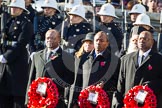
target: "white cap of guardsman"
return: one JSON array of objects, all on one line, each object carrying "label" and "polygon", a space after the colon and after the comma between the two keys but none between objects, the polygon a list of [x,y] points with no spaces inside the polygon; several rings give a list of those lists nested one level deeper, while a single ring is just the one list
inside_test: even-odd
[{"label": "white cap of guardsman", "polygon": [[97,14],[100,15],[112,16],[113,17],[118,18],[115,13],[115,9],[113,5],[109,3],[107,3],[103,5],[102,6],[100,10]]},{"label": "white cap of guardsman", "polygon": [[155,28],[151,25],[150,18],[147,14],[143,13],[144,14],[140,14],[137,18],[134,24],[133,22],[133,25],[146,25],[152,28],[153,29]]},{"label": "white cap of guardsman", "polygon": [[73,7],[70,11],[70,12],[67,13],[70,15],[77,15],[81,17],[87,21],[87,19],[85,17],[85,11],[86,13],[85,7],[81,4],[79,5],[77,5]]},{"label": "white cap of guardsman", "polygon": [[131,11],[127,13],[131,14],[135,13],[139,14],[146,13],[146,8],[141,4],[135,4],[131,10]]},{"label": "white cap of guardsman", "polygon": [[59,13],[60,11],[58,8],[58,4],[56,0],[45,0],[43,4],[42,3],[41,7],[44,8],[48,7],[56,9]]},{"label": "white cap of guardsman", "polygon": [[30,12],[25,8],[25,1],[23,0],[12,0],[10,4],[9,3],[8,7],[15,7],[20,8],[26,11],[26,12]]}]

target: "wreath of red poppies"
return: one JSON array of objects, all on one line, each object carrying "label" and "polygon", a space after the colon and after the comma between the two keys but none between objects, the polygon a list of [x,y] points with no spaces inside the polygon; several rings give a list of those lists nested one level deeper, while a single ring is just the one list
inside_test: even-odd
[{"label": "wreath of red poppies", "polygon": [[[123,99],[124,104],[124,108],[156,108],[157,106],[157,102],[156,97],[152,90],[147,86],[136,86],[134,87],[128,91],[128,92],[125,96],[124,101]],[[137,94],[139,90],[143,90],[148,92],[148,93],[145,99],[143,106],[141,106],[139,107],[137,103],[134,98],[135,98],[135,97]]]},{"label": "wreath of red poppies", "polygon": [[[52,80],[52,79],[44,77],[42,78],[38,78],[31,83],[28,93],[28,96],[29,98],[27,107],[30,108],[55,108],[58,102],[59,96],[58,90],[55,84]],[[46,95],[44,96],[42,96],[38,93],[36,91],[38,87],[39,86],[37,85],[41,83],[46,83],[47,85],[46,91]]]},{"label": "wreath of red poppies", "polygon": [[98,93],[97,104],[96,103],[95,108],[110,108],[110,104],[108,96],[104,90],[100,87],[98,86],[94,86],[92,85],[88,87],[81,91],[79,96],[78,99],[78,103],[80,107],[81,108],[94,108],[94,106],[90,103],[91,102],[87,100],[89,95],[89,93],[93,91],[93,92]]}]

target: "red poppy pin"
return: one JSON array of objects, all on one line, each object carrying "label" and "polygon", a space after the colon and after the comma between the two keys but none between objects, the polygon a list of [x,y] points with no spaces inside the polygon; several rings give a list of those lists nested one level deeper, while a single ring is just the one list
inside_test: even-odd
[{"label": "red poppy pin", "polygon": [[100,66],[103,66],[101,67],[105,66],[105,63],[107,62],[103,61],[101,63],[100,61]]},{"label": "red poppy pin", "polygon": [[51,56],[50,59],[53,60],[59,56],[59,54],[55,54]]},{"label": "red poppy pin", "polygon": [[152,70],[153,68],[149,63],[148,68],[148,70]]}]

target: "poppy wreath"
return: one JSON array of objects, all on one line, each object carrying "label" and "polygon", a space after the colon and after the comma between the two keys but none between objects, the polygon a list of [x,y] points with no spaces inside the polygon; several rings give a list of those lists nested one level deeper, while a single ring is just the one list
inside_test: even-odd
[{"label": "poppy wreath", "polygon": [[[38,78],[32,82],[29,88],[28,95],[29,98],[27,107],[30,108],[55,108],[58,102],[59,96],[58,89],[56,85],[52,80],[52,79],[44,77],[39,77],[41,78]],[[40,83],[46,83],[47,85],[46,91],[46,95],[44,96],[43,96],[38,93],[37,92],[38,84],[42,84]]]},{"label": "poppy wreath", "polygon": [[[128,92],[125,96],[123,101],[124,103],[124,108],[156,108],[157,106],[157,102],[156,97],[152,90],[147,86],[136,86],[134,87],[128,91]],[[147,96],[146,97],[142,106],[138,106],[138,103],[134,100],[136,99],[134,99],[137,94],[139,90],[143,90],[148,92]]]},{"label": "poppy wreath", "polygon": [[[81,91],[78,98],[78,103],[80,107],[81,108],[110,108],[110,104],[108,96],[106,93],[101,87],[92,85],[90,86],[89,86]],[[98,93],[97,104],[95,106],[91,104],[89,100],[87,100],[90,92],[92,92],[92,91],[96,93]]]}]

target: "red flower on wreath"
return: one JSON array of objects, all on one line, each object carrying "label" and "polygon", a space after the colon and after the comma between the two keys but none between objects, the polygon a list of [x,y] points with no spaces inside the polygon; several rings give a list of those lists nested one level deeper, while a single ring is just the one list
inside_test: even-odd
[{"label": "red flower on wreath", "polygon": [[108,96],[106,93],[101,87],[92,85],[88,87],[81,91],[79,96],[78,99],[78,103],[80,107],[81,108],[94,108],[94,106],[89,102],[91,101],[87,100],[90,92],[92,91],[96,93],[98,93],[97,103],[95,107],[96,108],[110,108],[110,104]]},{"label": "red flower on wreath", "polygon": [[[157,102],[156,97],[152,90],[147,86],[136,86],[134,87],[128,91],[128,92],[125,96],[123,101],[124,103],[124,108],[156,108],[157,106]],[[142,107],[140,106],[138,106],[137,102],[134,100],[136,99],[134,99],[137,94],[139,90],[143,90],[148,92],[148,93],[145,99],[144,103]]]},{"label": "red flower on wreath", "polygon": [[52,60],[53,60],[59,56],[60,54],[57,53],[53,55],[49,58]]},{"label": "red flower on wreath", "polygon": [[[52,80],[52,79],[44,77],[42,78],[38,78],[32,82],[29,88],[28,93],[28,103],[27,107],[30,108],[55,108],[58,102],[59,96],[58,90],[55,84]],[[46,91],[46,95],[44,96],[43,96],[38,93],[37,92],[38,84],[42,84],[40,83],[46,83],[47,85]]]}]

